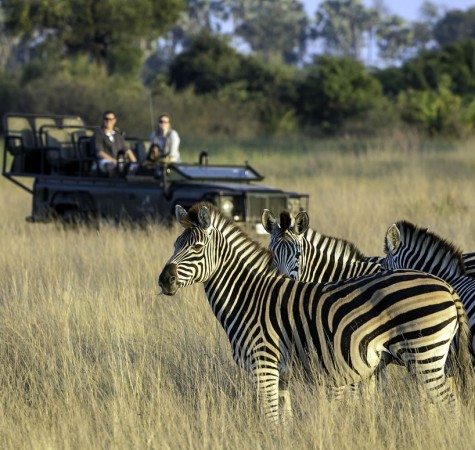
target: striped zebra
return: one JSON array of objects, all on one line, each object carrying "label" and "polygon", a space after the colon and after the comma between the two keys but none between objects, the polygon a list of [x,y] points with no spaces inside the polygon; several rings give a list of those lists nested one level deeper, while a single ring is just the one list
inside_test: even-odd
[{"label": "striped zebra", "polygon": [[445,379],[444,366],[454,334],[460,329],[458,351],[462,366],[469,364],[468,343],[468,328],[462,304],[453,289],[442,280],[429,274],[406,270],[383,272],[333,283],[304,283],[280,276],[274,267],[270,252],[259,245],[210,203],[199,203],[187,211],[177,204],[176,219],[185,229],[175,241],[173,254],[159,275],[158,283],[164,295],[174,295],[180,288],[202,282],[212,310],[228,336],[235,362],[251,373],[265,417],[272,423],[285,422],[292,416],[288,380],[293,362],[298,363],[311,375],[313,369],[320,370],[337,388],[370,378],[383,360],[392,360],[404,366],[415,376],[430,398],[452,410],[456,408],[456,399]]},{"label": "striped zebra", "polygon": [[461,251],[451,243],[434,233],[419,227],[407,221],[399,221],[389,227],[385,239],[385,250],[386,256],[382,263],[383,267],[389,269],[398,269],[403,268],[419,270],[438,276],[451,285],[457,292],[467,312],[472,338],[472,351],[475,352],[475,278],[465,275],[464,260]]},{"label": "striped zebra", "polygon": [[334,281],[374,273],[381,270],[380,263],[366,259],[356,246],[346,240],[323,235],[309,227],[309,218],[307,212],[299,212],[294,220],[287,211],[281,212],[279,222],[270,210],[264,209],[261,221],[264,228],[270,235],[269,249],[273,255],[275,265],[281,273],[293,279],[308,282],[321,282]]},{"label": "striped zebra", "polygon": [[[293,279],[309,282],[315,282],[332,281],[377,272],[386,257],[380,256],[364,256],[354,244],[343,239],[323,235],[310,228],[308,215],[305,211],[300,212],[293,220],[288,211],[281,211],[279,222],[270,210],[265,209],[262,216],[261,221],[264,228],[271,236],[269,247],[273,254],[276,266],[281,273]],[[462,254],[462,258],[465,274],[475,278],[475,252]]]},{"label": "striped zebra", "polygon": [[[465,275],[475,278],[475,251],[470,253],[463,253],[462,256],[463,266],[465,271]],[[381,256],[374,256],[368,257],[366,256],[362,258],[364,261],[377,263],[381,264],[384,261],[385,257]]]}]

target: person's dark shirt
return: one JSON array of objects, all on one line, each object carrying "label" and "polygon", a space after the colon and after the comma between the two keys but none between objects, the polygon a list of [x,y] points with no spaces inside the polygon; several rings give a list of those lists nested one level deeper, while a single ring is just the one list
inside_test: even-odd
[{"label": "person's dark shirt", "polygon": [[127,145],[124,138],[117,129],[111,134],[109,136],[101,126],[94,131],[93,140],[93,144],[96,155],[99,155],[99,152],[103,151],[115,158],[117,157],[117,153],[121,150],[125,152],[127,149]]}]

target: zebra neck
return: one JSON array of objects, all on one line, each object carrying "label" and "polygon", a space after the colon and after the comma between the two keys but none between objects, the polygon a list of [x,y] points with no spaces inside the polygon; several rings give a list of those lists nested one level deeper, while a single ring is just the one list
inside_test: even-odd
[{"label": "zebra neck", "polygon": [[302,241],[302,252],[300,258],[301,268],[300,280],[307,282],[324,282],[335,281],[361,275],[373,273],[380,270],[380,264],[364,260],[360,251],[352,244],[344,240],[321,235],[313,230],[310,230]]},{"label": "zebra neck", "polygon": [[205,291],[210,305],[218,320],[226,331],[236,317],[240,315],[245,307],[253,302],[252,290],[256,284],[260,284],[270,277],[274,277],[278,275],[274,267],[271,253],[243,234],[231,236],[222,235],[223,239],[219,246],[220,255],[216,270],[204,284]]},{"label": "zebra neck", "polygon": [[323,235],[312,229],[308,229],[304,236],[302,243],[303,248],[302,250],[311,254],[315,252],[321,253],[325,252],[327,255],[332,256],[336,259],[340,259],[346,262],[349,261],[363,261],[365,260],[364,256],[358,248],[352,243],[344,239]]}]

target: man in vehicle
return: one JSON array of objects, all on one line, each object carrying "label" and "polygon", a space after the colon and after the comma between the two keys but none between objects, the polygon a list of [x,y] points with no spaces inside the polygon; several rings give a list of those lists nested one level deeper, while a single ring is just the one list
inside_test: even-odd
[{"label": "man in vehicle", "polygon": [[98,160],[98,168],[100,172],[112,176],[117,174],[122,170],[125,163],[130,163],[132,169],[137,167],[137,159],[135,155],[116,126],[117,119],[114,112],[108,110],[103,113],[103,121],[102,126],[96,129],[92,138],[93,142],[93,147],[96,153]]}]

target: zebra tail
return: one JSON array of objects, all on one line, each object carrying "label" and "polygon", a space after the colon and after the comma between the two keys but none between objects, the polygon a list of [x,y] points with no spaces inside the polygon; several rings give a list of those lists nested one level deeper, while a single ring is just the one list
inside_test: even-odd
[{"label": "zebra tail", "polygon": [[457,362],[455,365],[455,374],[458,381],[457,385],[461,398],[467,398],[466,395],[470,380],[473,375],[473,368],[472,363],[474,355],[471,342],[471,332],[469,326],[467,313],[458,295],[454,291],[454,300],[457,310],[457,319],[459,326],[458,335],[457,358]]}]

